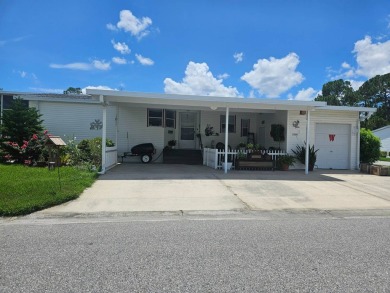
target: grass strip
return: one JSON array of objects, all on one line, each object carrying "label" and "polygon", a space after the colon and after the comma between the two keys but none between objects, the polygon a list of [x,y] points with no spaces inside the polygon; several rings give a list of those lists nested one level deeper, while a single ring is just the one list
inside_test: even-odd
[{"label": "grass strip", "polygon": [[20,165],[6,165],[0,164],[0,216],[13,216],[24,215],[72,200],[78,197],[86,188],[91,186],[97,177],[97,173],[73,167],[62,167],[59,169],[60,177],[59,181],[58,169],[49,172],[48,168],[28,167]]}]

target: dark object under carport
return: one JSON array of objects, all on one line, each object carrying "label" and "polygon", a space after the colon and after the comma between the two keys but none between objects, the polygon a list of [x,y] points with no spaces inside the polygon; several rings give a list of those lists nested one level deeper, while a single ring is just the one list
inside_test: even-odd
[{"label": "dark object under carport", "polygon": [[152,156],[156,153],[156,149],[152,143],[142,143],[144,144],[139,144],[131,148],[131,152],[123,152],[125,153],[121,156],[122,160],[122,164],[125,157],[136,156],[140,156],[141,162],[144,163],[150,163],[152,160]]}]

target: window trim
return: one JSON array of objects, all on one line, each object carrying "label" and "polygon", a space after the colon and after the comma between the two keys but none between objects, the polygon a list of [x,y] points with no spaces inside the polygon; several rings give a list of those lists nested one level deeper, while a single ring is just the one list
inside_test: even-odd
[{"label": "window trim", "polygon": [[[176,114],[176,110],[167,109],[157,108],[147,108],[147,127],[156,127],[171,128],[175,129],[176,127],[176,119],[177,115]],[[160,125],[151,125],[150,122],[151,117],[153,119],[161,119],[161,121]],[[152,110],[157,111],[161,111],[161,116],[150,116],[150,111]],[[167,111],[171,111],[173,114],[173,118],[167,118]],[[167,120],[172,121],[173,121],[173,127],[171,126],[167,126]]]}]

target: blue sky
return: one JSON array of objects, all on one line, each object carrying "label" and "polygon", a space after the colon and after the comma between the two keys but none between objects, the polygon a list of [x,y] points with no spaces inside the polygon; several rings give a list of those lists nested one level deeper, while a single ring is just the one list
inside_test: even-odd
[{"label": "blue sky", "polygon": [[70,86],[84,88],[91,87],[143,92],[190,94],[245,97],[250,98],[270,98],[310,100],[316,96],[325,82],[340,78],[350,80],[355,88],[373,76],[390,72],[390,1],[346,0],[267,1],[223,0],[172,1],[76,0],[61,1],[53,0],[0,0],[0,88],[10,91],[47,92],[61,92]]}]

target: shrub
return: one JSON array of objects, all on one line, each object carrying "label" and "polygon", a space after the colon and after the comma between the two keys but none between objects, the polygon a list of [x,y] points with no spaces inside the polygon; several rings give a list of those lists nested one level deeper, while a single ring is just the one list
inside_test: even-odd
[{"label": "shrub", "polygon": [[[306,160],[306,143],[305,141],[304,145],[300,146],[301,145],[297,145],[295,150],[292,150],[298,160],[299,161],[303,164],[305,164]],[[314,168],[316,161],[317,157],[317,153],[319,149],[315,150],[314,145],[310,146],[309,144],[309,169],[311,172]]]},{"label": "shrub", "polygon": [[[101,146],[102,138],[98,137],[91,139],[85,139],[76,144],[74,140],[69,140],[66,147],[62,149],[61,159],[62,163],[72,166],[85,166],[89,169],[94,169],[94,167],[99,169],[101,166]],[[106,141],[106,146],[109,147],[115,146],[112,140],[108,139]]]},{"label": "shrub", "polygon": [[360,131],[360,162],[362,163],[366,163],[371,164],[378,160],[380,157],[380,139],[373,134],[370,130],[363,128]]},{"label": "shrub", "polygon": [[24,140],[21,145],[20,143],[13,141],[3,141],[2,146],[3,150],[1,151],[2,155],[4,161],[13,161],[30,165],[40,160],[46,160],[42,157],[47,157],[48,155],[45,145],[47,141],[49,136],[46,130],[44,133],[40,133],[34,134],[28,140]]}]

